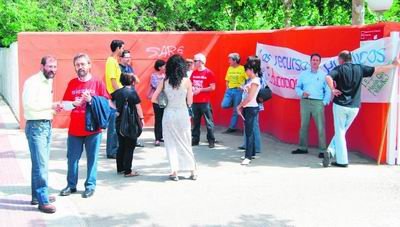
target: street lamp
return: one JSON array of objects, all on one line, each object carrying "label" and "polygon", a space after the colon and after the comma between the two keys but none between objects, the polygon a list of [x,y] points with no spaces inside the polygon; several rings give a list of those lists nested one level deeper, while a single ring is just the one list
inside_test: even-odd
[{"label": "street lamp", "polygon": [[393,4],[393,0],[367,0],[368,4],[368,6],[372,11],[376,12],[378,16],[378,20],[381,21],[382,21],[383,15],[384,12],[391,8],[392,4]]}]

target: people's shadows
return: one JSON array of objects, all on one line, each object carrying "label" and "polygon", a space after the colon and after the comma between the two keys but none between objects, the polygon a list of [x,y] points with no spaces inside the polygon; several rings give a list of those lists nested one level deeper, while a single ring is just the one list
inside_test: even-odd
[{"label": "people's shadows", "polygon": [[[237,221],[232,221],[222,225],[218,224],[218,225],[209,224],[211,225],[202,225],[200,226],[207,227],[239,227],[243,226],[250,227],[268,226],[281,227],[279,226],[285,227],[294,226],[294,224],[290,224],[292,220],[278,219],[272,215],[268,214],[260,214],[258,215],[243,215],[239,216]],[[199,227],[199,225],[193,225],[190,227]]]},{"label": "people's shadows", "polygon": [[[80,218],[83,220],[73,221],[78,219],[76,216],[64,216],[59,218],[47,219],[45,224],[48,226],[72,226],[76,225],[93,226],[118,226],[122,227],[139,226],[144,221],[149,219],[149,215],[143,212],[139,213],[130,213],[107,215],[108,214],[101,215],[103,214],[90,215],[80,214]],[[32,220],[30,224],[33,226],[40,226],[44,222],[40,219]],[[161,225],[153,224],[151,226],[159,226]]]},{"label": "people's shadows", "polygon": [[[300,154],[292,155],[291,151],[297,149],[297,144],[288,144],[282,142],[270,135],[262,133],[261,136],[261,153],[257,153],[257,159],[254,159],[248,167],[258,167],[265,166],[291,168],[323,168],[322,163],[322,159],[318,158],[319,148],[309,147],[309,154]],[[222,129],[218,128],[216,135],[219,142],[215,148],[211,149],[207,147],[208,143],[202,143],[201,146],[197,146],[193,148],[197,162],[202,166],[215,167],[220,167],[224,162],[241,164],[241,156],[244,156],[244,150],[239,150],[238,147],[243,145],[243,135],[236,133],[232,134],[218,133]],[[354,163],[373,164],[372,160],[357,152],[349,152],[349,158],[353,164]]]},{"label": "people's shadows", "polygon": [[0,198],[0,210],[27,211],[37,211],[37,206],[32,206],[30,203],[30,199],[29,201],[30,196],[24,195],[23,196],[19,196],[16,198],[12,196],[11,196],[4,198]]},{"label": "people's shadows", "polygon": [[30,205],[30,202],[22,201],[24,202],[23,204],[19,202],[20,203],[3,203],[2,199],[0,199],[0,210],[5,210],[22,211],[33,211],[37,212],[37,206],[34,206]]}]

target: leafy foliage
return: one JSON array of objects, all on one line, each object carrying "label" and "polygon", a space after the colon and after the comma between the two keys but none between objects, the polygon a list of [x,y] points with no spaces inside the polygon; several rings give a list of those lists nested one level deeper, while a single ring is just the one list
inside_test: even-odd
[{"label": "leafy foliage", "polygon": [[[7,46],[16,40],[18,32],[27,31],[188,31],[211,30],[242,30],[277,29],[289,26],[343,25],[351,24],[351,0],[204,0],[200,1],[190,0],[35,0],[0,0],[0,46]],[[393,7],[383,15],[383,20],[400,21],[400,0],[394,0]],[[377,21],[378,16],[366,8],[366,14],[365,19],[366,23],[373,23]]]}]

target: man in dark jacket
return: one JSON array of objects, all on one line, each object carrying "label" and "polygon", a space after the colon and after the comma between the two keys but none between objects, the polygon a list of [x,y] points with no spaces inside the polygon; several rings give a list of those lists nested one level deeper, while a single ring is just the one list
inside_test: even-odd
[{"label": "man in dark jacket", "polygon": [[86,109],[86,130],[89,131],[96,131],[99,129],[106,129],[108,125],[111,109],[109,103],[109,99],[106,98],[101,96],[94,96],[93,95],[91,104],[87,104]]}]

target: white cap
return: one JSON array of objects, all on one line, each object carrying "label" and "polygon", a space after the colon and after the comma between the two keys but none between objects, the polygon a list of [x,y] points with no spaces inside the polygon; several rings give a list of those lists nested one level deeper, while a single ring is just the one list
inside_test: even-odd
[{"label": "white cap", "polygon": [[204,54],[200,53],[199,53],[195,55],[194,54],[194,59],[195,61],[198,60],[202,62],[204,64],[206,64],[206,58]]}]

